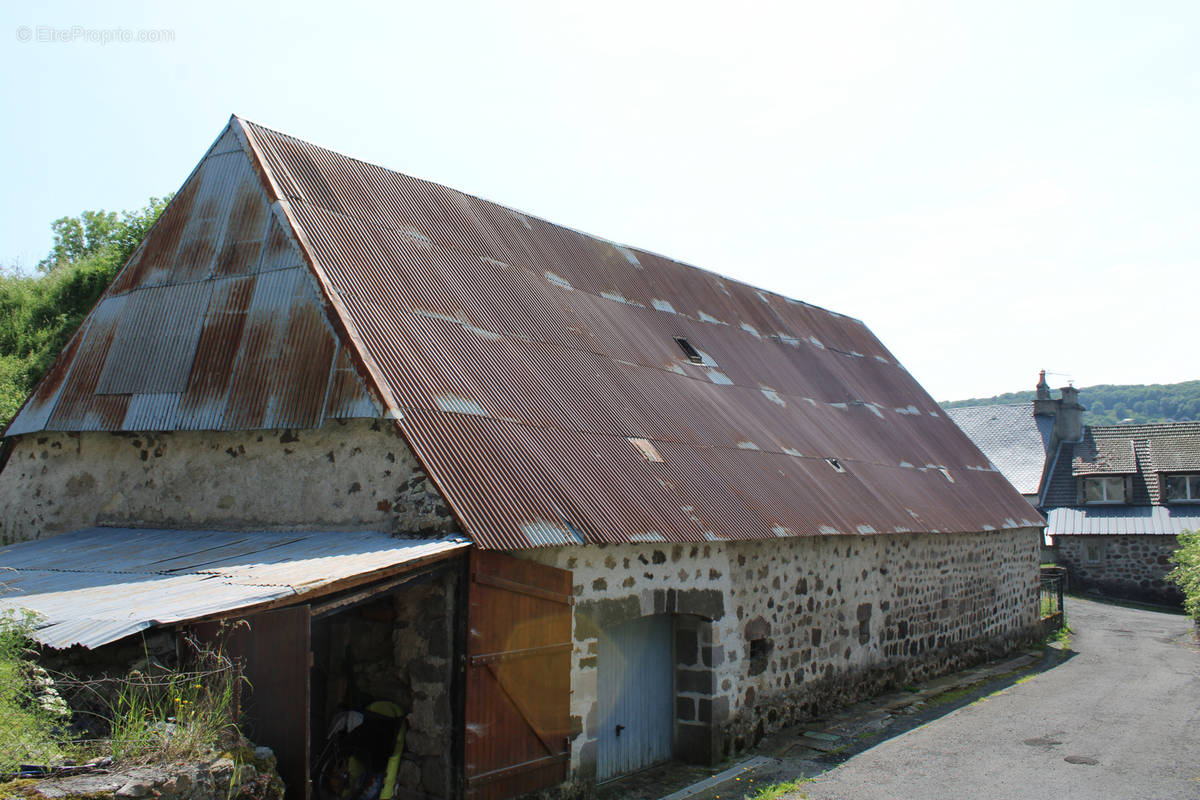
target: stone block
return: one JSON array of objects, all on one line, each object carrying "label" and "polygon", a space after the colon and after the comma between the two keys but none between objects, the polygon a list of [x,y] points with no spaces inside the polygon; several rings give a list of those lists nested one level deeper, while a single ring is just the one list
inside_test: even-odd
[{"label": "stone block", "polygon": [[684,628],[676,629],[675,642],[677,664],[688,666],[696,665],[698,661],[698,639],[696,631]]},{"label": "stone block", "polygon": [[676,687],[678,692],[688,692],[700,694],[711,694],[713,690],[713,677],[711,671],[704,670],[678,669],[676,673]]}]

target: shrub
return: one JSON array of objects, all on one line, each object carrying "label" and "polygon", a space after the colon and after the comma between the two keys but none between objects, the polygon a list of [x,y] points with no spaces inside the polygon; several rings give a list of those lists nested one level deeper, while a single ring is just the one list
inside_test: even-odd
[{"label": "shrub", "polygon": [[58,741],[58,731],[66,713],[66,707],[54,691],[52,682],[33,660],[34,652],[29,634],[32,629],[31,617],[10,613],[0,616],[0,775],[12,773],[22,764],[47,764],[62,757]]},{"label": "shrub", "polygon": [[1183,532],[1178,537],[1179,547],[1170,557],[1175,566],[1166,577],[1180,588],[1184,595],[1184,608],[1200,624],[1200,532]]}]

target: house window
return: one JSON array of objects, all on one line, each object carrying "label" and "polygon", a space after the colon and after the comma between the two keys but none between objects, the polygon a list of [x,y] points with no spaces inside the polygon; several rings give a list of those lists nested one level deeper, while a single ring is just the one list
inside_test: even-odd
[{"label": "house window", "polygon": [[1101,477],[1085,478],[1083,482],[1084,486],[1084,499],[1086,503],[1126,503],[1126,483],[1124,477],[1117,477]]},{"label": "house window", "polygon": [[1104,548],[1102,543],[1098,542],[1091,542],[1086,545],[1086,562],[1089,564],[1097,564],[1101,562],[1104,554]]},{"label": "house window", "polygon": [[1173,475],[1167,477],[1167,501],[1172,502],[1200,502],[1200,475]]}]

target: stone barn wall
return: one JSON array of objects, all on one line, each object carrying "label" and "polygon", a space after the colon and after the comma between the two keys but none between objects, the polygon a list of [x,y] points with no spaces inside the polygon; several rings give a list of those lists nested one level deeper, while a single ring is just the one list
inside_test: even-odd
[{"label": "stone barn wall", "polygon": [[571,712],[580,733],[572,740],[573,779],[585,785],[595,778],[599,716],[597,689],[599,638],[604,630],[637,617],[663,613],[675,615],[675,752],[683,759],[713,763],[755,743],[764,734],[797,722],[823,708],[843,704],[893,686],[955,670],[1023,643],[1038,633],[1038,568],[1041,543],[1040,528],[963,534],[903,534],[811,537],[684,545],[624,545],[528,550],[515,555],[573,571],[576,598]]},{"label": "stone barn wall", "polygon": [[1054,537],[1057,562],[1068,569],[1070,591],[1095,589],[1109,596],[1178,606],[1182,601],[1182,594],[1176,586],[1166,581],[1165,576],[1172,568],[1169,557],[1179,545],[1176,537],[1169,535],[1116,535],[1104,536],[1071,535]]},{"label": "stone barn wall", "polygon": [[32,434],[16,438],[8,464],[0,474],[0,544],[29,540],[95,525],[235,530],[375,530],[427,536],[454,530],[453,517],[391,422],[354,420],[329,423],[317,430],[270,430],[239,432],[182,431],[138,434],[97,432]]}]

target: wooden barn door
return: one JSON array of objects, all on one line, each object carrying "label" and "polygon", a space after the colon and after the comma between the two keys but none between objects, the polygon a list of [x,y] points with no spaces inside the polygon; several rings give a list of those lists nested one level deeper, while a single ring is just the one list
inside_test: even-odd
[{"label": "wooden barn door", "polygon": [[[243,731],[255,744],[270,746],[277,756],[278,770],[285,784],[287,800],[306,800],[310,797],[309,774],[310,742],[309,738],[310,610],[308,605],[299,605],[253,615],[246,618],[247,625],[234,625],[221,642],[227,654],[244,659],[244,673],[250,685],[243,689],[242,706],[244,712]],[[219,627],[217,623],[204,623],[192,629],[201,640],[215,641]]]},{"label": "wooden barn door", "polygon": [[571,572],[473,548],[470,558],[470,590],[466,655],[465,760],[466,795],[469,800],[497,800],[565,781],[569,762],[571,642]]}]

